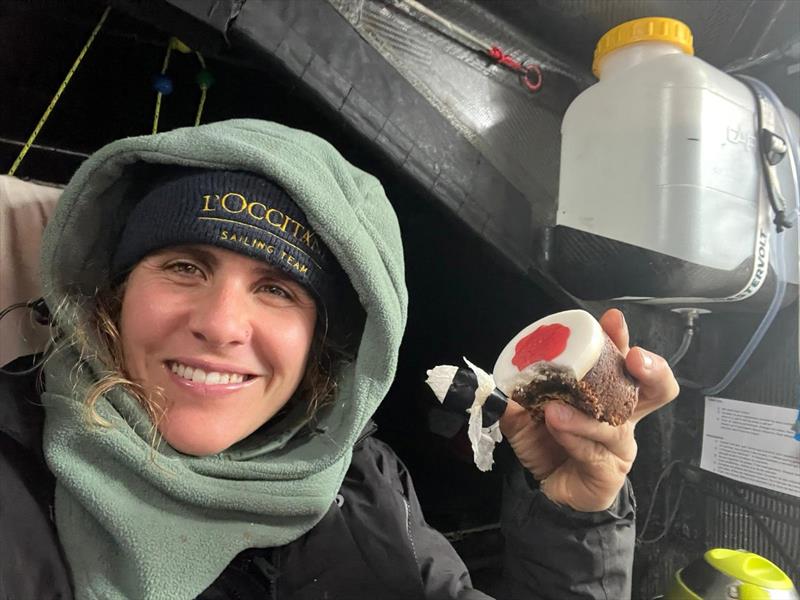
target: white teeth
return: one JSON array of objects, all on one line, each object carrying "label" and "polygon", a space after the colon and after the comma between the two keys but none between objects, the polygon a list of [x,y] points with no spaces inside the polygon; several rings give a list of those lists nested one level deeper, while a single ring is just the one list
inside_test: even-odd
[{"label": "white teeth", "polygon": [[229,384],[242,383],[245,379],[245,374],[213,372],[206,373],[203,369],[190,367],[177,362],[173,362],[170,369],[180,377],[190,380],[196,383],[204,383],[208,385]]}]

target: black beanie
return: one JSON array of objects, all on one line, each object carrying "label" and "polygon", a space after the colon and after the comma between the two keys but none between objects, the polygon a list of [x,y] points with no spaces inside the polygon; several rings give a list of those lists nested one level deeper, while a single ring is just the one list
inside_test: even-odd
[{"label": "black beanie", "polygon": [[334,305],[347,278],[338,263],[308,222],[304,214],[285,191],[275,183],[249,172],[213,170],[182,170],[180,174],[158,184],[139,201],[128,217],[112,261],[112,278],[118,278],[149,253],[166,247],[185,244],[208,244],[233,251],[274,265],[305,286],[327,309]]}]

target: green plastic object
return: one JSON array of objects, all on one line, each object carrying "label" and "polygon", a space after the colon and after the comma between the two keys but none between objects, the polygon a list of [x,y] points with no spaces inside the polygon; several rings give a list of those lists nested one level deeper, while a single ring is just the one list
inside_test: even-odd
[{"label": "green plastic object", "polygon": [[207,89],[211,87],[214,83],[215,79],[213,75],[208,69],[203,69],[199,71],[196,77],[196,81],[201,89]]},{"label": "green plastic object", "polygon": [[686,586],[682,580],[679,572],[674,579],[668,593],[664,596],[664,600],[703,600],[703,599]]},{"label": "green plastic object", "polygon": [[769,589],[784,590],[793,589],[793,585],[788,576],[773,563],[760,555],[740,550],[732,550],[719,548],[707,551],[704,558],[707,562],[724,573],[736,578],[743,582]]},{"label": "green plastic object", "polygon": [[706,552],[702,559],[695,560],[677,573],[669,591],[665,596],[665,600],[800,600],[800,598],[789,577],[777,566],[766,558],[748,551],[716,548]]}]

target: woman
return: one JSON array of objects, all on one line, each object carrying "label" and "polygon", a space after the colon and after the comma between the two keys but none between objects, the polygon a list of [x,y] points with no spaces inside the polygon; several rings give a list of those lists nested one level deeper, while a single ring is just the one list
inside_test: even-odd
[{"label": "woman", "polygon": [[[444,538],[425,524],[408,475],[390,449],[370,436],[370,418],[391,384],[406,315],[402,249],[396,218],[378,181],[346,162],[331,146],[313,135],[266,122],[239,120],[115,142],[86,161],[67,187],[45,236],[42,265],[45,294],[59,335],[59,346],[44,366],[44,428],[35,390],[3,378],[3,464],[4,545],[1,590],[11,597],[137,598],[487,598],[472,588],[466,569]],[[505,501],[509,597],[621,597],[628,593],[633,542],[633,504],[626,476],[635,455],[633,422],[676,396],[677,385],[663,360],[639,349],[628,353],[627,367],[640,381],[642,402],[632,422],[613,429],[560,406],[548,406],[545,426],[534,426],[522,409],[510,408],[501,425],[520,461],[544,483],[541,490],[517,476]],[[626,353],[628,335],[619,312],[605,314],[602,325]]]}]

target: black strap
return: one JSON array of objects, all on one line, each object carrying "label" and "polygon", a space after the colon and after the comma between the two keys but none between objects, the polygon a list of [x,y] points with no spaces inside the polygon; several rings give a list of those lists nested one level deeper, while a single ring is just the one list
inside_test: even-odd
[{"label": "black strap", "polygon": [[[475,393],[478,387],[477,375],[469,368],[460,366],[454,377],[443,400],[443,405],[446,410],[464,415],[475,401]],[[507,404],[507,397],[496,387],[487,398],[482,408],[482,427],[486,428],[497,422],[504,412]]]}]

